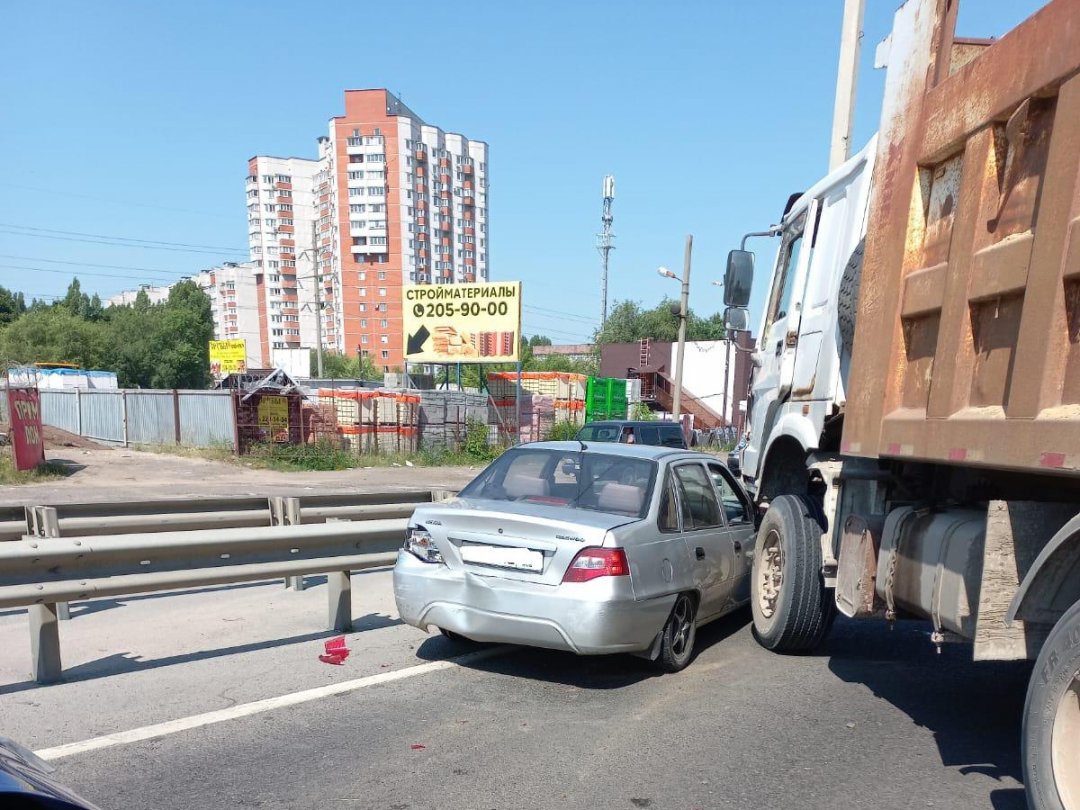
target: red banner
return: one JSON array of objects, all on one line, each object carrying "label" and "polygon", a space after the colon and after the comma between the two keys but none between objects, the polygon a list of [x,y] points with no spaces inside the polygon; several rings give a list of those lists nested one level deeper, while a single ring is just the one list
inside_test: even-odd
[{"label": "red banner", "polygon": [[11,428],[9,439],[14,451],[15,465],[17,470],[32,470],[44,462],[45,458],[39,392],[37,388],[9,388],[8,393],[9,417]]}]

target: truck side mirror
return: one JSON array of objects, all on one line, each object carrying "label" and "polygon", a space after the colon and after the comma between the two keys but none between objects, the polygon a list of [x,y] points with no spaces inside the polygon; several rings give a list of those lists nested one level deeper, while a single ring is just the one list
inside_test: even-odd
[{"label": "truck side mirror", "polygon": [[728,255],[727,266],[724,282],[724,304],[728,307],[748,307],[753,280],[754,262],[754,253],[743,250],[731,250]]},{"label": "truck side mirror", "polygon": [[746,309],[738,307],[727,307],[724,313],[724,321],[725,329],[732,331],[746,331],[748,327],[748,313]]}]

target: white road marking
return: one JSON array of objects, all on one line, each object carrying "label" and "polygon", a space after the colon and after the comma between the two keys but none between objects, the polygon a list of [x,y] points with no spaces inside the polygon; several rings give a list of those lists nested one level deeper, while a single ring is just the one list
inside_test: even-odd
[{"label": "white road marking", "polygon": [[81,741],[39,750],[34,753],[43,760],[51,761],[84,753],[159,737],[312,701],[369,687],[458,667],[505,652],[509,648],[500,646],[452,659],[437,661],[359,678],[280,696],[237,705],[228,708],[96,737]]}]

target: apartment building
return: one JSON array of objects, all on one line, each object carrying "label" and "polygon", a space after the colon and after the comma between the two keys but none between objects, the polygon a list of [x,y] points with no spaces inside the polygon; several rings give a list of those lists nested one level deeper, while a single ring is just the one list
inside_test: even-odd
[{"label": "apartment building", "polygon": [[140,292],[146,293],[149,303],[154,304],[162,303],[167,300],[172,285],[152,285],[144,284],[135,289],[123,291],[106,299],[105,306],[133,306]]},{"label": "apartment building", "polygon": [[[402,285],[409,283],[440,284],[488,280],[488,144],[429,125],[386,89],[346,90],[344,114],[330,119],[328,136],[318,138],[318,156],[314,160],[255,157],[249,162],[248,199],[252,260],[261,263],[268,333],[263,345],[315,346],[315,296],[320,297],[323,346],[351,356],[367,355],[386,370],[404,364],[401,325]],[[300,276],[294,270],[312,237],[303,234],[315,219],[318,267],[300,261]],[[310,209],[301,211],[301,176],[312,179],[302,187],[312,191]],[[284,225],[283,199],[276,192],[291,191],[290,224]],[[318,276],[318,291],[306,285],[311,276]],[[285,268],[294,269],[287,287]],[[265,221],[268,216],[275,221],[269,229]],[[281,284],[267,280],[280,275]],[[273,161],[291,161],[288,167]]]},{"label": "apartment building", "polygon": [[267,368],[269,355],[263,355],[259,314],[260,310],[259,301],[261,291],[257,282],[259,266],[253,262],[243,263],[226,263],[200,272],[191,278],[210,297],[214,326],[214,339],[219,340],[245,340],[247,348],[247,362],[249,368]]},{"label": "apartment building", "polygon": [[321,168],[319,160],[292,157],[255,156],[249,160],[246,188],[250,257],[257,289],[258,349],[264,368],[274,350],[316,346],[318,296],[315,289],[314,254],[314,185]]}]

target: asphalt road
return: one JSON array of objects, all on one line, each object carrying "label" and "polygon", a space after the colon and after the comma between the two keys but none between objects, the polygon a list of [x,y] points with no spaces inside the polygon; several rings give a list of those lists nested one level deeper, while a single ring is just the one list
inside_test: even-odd
[{"label": "asphalt road", "polygon": [[[683,674],[659,676],[635,658],[588,658],[521,648],[494,648],[489,656],[295,705],[57,759],[58,777],[104,808],[440,808],[763,808],[1024,808],[1019,778],[1018,732],[1027,665],[971,664],[965,647],[948,647],[936,655],[924,624],[901,623],[891,631],[881,625],[839,621],[826,647],[814,657],[778,657],[756,646],[742,612],[702,630],[697,658]],[[0,712],[4,732],[40,749],[379,673],[405,672],[423,662],[459,659],[473,649],[402,626],[393,614],[388,573],[371,572],[356,580],[358,630],[346,637],[353,654],[340,668],[320,663],[323,587],[292,594],[273,584],[123,601],[79,615],[65,628],[65,661],[72,667],[68,683],[40,689],[26,682],[16,661],[0,673]],[[25,617],[13,612],[0,617],[0,660],[5,662],[25,632]]]}]

